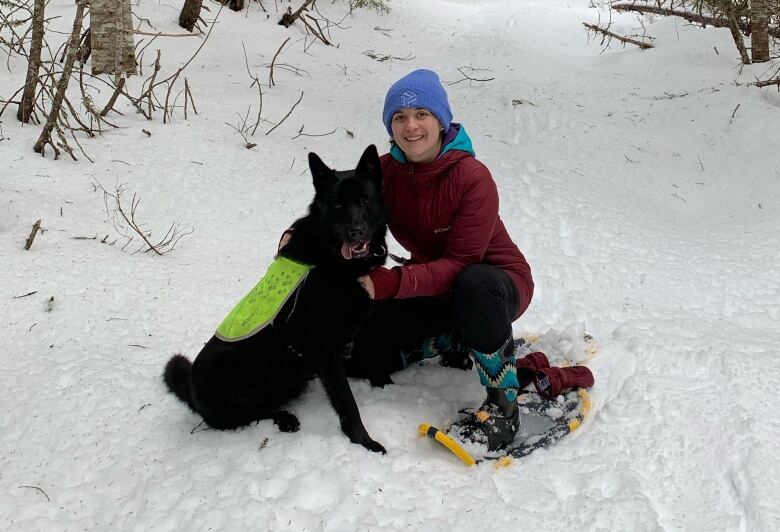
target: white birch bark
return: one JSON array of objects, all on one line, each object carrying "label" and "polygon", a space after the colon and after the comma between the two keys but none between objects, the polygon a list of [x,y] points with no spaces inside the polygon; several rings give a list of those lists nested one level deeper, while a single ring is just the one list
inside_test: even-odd
[{"label": "white birch bark", "polygon": [[90,13],[90,19],[92,54],[92,71],[94,75],[105,73],[120,75],[125,74],[130,75],[136,73],[136,60],[134,51],[133,26],[130,0],[91,0]]}]

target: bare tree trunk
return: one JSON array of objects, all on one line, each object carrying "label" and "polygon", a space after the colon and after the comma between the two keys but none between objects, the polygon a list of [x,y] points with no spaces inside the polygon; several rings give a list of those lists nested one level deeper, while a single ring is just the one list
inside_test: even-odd
[{"label": "bare tree trunk", "polygon": [[90,11],[90,34],[92,54],[92,75],[105,73],[118,75],[123,73],[130,74],[136,74],[136,61],[134,49],[132,15],[130,0],[91,0]]},{"label": "bare tree trunk", "polygon": [[199,18],[203,0],[185,0],[179,19],[179,25],[188,31],[192,32],[196,23]]},{"label": "bare tree trunk", "polygon": [[764,62],[769,60],[768,17],[768,9],[767,0],[751,0],[751,38],[752,58],[753,62]]},{"label": "bare tree trunk", "polygon": [[72,31],[67,48],[67,55],[62,74],[57,87],[57,91],[53,100],[47,121],[42,132],[33,148],[36,153],[42,153],[44,145],[51,142],[51,133],[59,116],[62,105],[69,80],[71,76],[73,65],[78,54],[79,45],[78,47],[84,13],[87,0],[78,0],[77,5],[76,14]]},{"label": "bare tree trunk", "polygon": [[44,17],[45,0],[35,0],[34,7],[32,29],[32,39],[28,61],[28,66],[24,91],[19,106],[17,114],[17,119],[28,124],[34,108],[34,103],[38,80],[38,74],[41,62],[41,53],[44,31],[43,27]]}]

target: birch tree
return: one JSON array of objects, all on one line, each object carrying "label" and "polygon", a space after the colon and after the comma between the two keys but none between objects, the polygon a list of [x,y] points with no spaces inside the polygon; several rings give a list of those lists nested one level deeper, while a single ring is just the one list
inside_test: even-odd
[{"label": "birch tree", "polygon": [[751,36],[752,62],[764,62],[769,60],[769,51],[768,26],[769,12],[767,0],[751,0]]},{"label": "birch tree", "polygon": [[113,74],[119,77],[123,74],[136,74],[136,61],[134,49],[132,15],[130,0],[91,0],[90,9],[90,21],[92,56],[92,74],[96,75],[104,73]]}]

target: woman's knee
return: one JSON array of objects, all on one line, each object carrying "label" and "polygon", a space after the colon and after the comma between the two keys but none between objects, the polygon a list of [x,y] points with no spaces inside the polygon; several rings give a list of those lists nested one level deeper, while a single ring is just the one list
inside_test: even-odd
[{"label": "woman's knee", "polygon": [[494,280],[501,270],[494,266],[486,264],[474,264],[468,266],[462,270],[454,280],[452,289],[453,297],[470,295],[484,293],[485,289],[492,285],[497,283]]}]

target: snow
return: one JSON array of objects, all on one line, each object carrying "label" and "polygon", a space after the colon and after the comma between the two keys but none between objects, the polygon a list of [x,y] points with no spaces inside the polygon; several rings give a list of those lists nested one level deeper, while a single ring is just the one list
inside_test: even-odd
[{"label": "snow", "polygon": [[[286,3],[251,3],[243,14],[222,10],[208,42],[186,71],[199,115],[177,109],[171,124],[146,120],[124,102],[110,119],[121,127],[81,143],[95,163],[32,153],[41,126],[21,126],[11,105],[0,123],[0,320],[4,327],[0,348],[0,526],[4,530],[454,530],[719,530],[770,531],[780,529],[780,426],[772,396],[780,341],[780,167],[774,153],[780,129],[780,96],[775,90],[735,85],[766,73],[768,65],[741,67],[728,31],[653,16],[643,21],[657,48],[645,51],[589,39],[581,22],[597,22],[600,11],[585,0],[392,0],[388,16],[361,9],[330,30],[333,48],[306,39],[299,25],[286,29],[275,23]],[[318,381],[290,407],[302,421],[299,433],[281,434],[269,420],[233,433],[196,429],[200,419],[166,391],[159,376],[165,361],[177,351],[193,357],[235,302],[254,285],[271,260],[282,229],[304,212],[312,193],[305,155],[312,150],[336,168],[350,168],[370,142],[385,152],[387,136],[380,119],[384,92],[396,78],[420,66],[437,70],[446,83],[456,120],[464,124],[500,188],[502,218],[532,266],[537,288],[532,306],[515,325],[516,335],[535,335],[554,359],[586,363],[595,374],[592,414],[575,434],[506,468],[465,467],[453,456],[416,434],[419,422],[445,425],[461,407],[478,405],[483,395],[476,375],[425,363],[401,373],[383,390],[355,380],[351,384],[369,433],[389,450],[383,457],[348,443]],[[175,221],[189,223],[195,230],[164,257],[122,251],[95,181],[111,191],[119,184],[141,198],[137,216],[157,236]],[[265,84],[273,55],[287,36],[292,38],[277,60],[274,87],[263,86],[263,117],[276,124],[304,92],[302,102],[280,127],[261,122],[250,150],[232,128],[249,109],[255,117],[259,100],[244,63]],[[203,39],[160,38],[144,53],[144,74],[130,80],[136,95],[160,47],[164,75],[186,62]],[[136,1],[132,10],[159,31],[176,34],[179,3]],[[8,98],[23,82],[25,63],[13,56],[0,79],[0,94]],[[54,0],[48,10],[54,29],[68,31],[74,2]],[[623,34],[642,32],[635,14],[613,14],[613,30]],[[322,14],[340,21],[348,6],[341,1],[319,5]],[[21,249],[34,221],[41,218],[45,229],[28,252]],[[464,71],[487,82],[460,81],[462,66],[480,70]],[[363,54],[369,50],[401,59],[378,61]],[[585,331],[594,337],[595,354],[582,339]],[[305,133],[333,135],[294,138],[303,125]],[[209,22],[219,8],[210,2]]]}]

